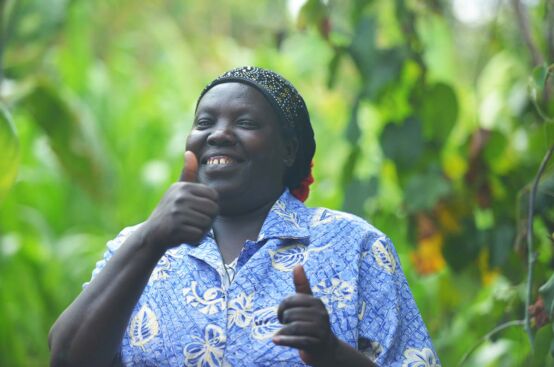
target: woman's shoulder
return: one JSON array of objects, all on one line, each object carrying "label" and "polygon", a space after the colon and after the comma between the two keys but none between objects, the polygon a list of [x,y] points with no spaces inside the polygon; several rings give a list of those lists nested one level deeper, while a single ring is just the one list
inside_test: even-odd
[{"label": "woman's shoulder", "polygon": [[131,234],[135,232],[139,227],[143,225],[143,222],[137,224],[125,227],[120,231],[116,237],[109,241],[108,240],[107,246],[110,251],[114,252],[120,248],[121,246]]},{"label": "woman's shoulder", "polygon": [[323,226],[327,228],[332,228],[343,231],[351,231],[351,232],[377,238],[386,236],[385,234],[370,223],[365,219],[356,215],[347,212],[321,207],[317,207],[313,208],[307,208],[309,219],[309,225],[311,229],[316,229]]}]

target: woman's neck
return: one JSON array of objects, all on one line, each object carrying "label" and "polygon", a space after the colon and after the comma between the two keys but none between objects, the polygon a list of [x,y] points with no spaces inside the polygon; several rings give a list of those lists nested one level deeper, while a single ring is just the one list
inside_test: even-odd
[{"label": "woman's neck", "polygon": [[267,216],[273,205],[278,197],[267,201],[255,208],[244,213],[230,212],[222,211],[222,213],[215,218],[213,225],[213,229],[216,241],[221,251],[223,257],[226,263],[233,261],[240,253],[246,240],[256,240]]}]

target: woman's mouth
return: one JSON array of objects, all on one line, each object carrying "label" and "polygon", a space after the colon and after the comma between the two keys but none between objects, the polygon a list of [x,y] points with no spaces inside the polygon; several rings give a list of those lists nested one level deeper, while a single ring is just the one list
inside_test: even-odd
[{"label": "woman's mouth", "polygon": [[233,158],[228,156],[224,156],[223,155],[219,156],[214,156],[207,159],[206,164],[208,166],[220,166],[231,165],[237,163],[237,161]]}]

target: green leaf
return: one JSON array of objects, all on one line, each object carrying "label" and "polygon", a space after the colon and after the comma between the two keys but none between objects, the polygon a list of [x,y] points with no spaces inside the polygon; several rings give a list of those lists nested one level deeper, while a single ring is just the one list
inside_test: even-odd
[{"label": "green leaf", "polygon": [[325,16],[327,12],[326,7],[320,0],[308,0],[302,7],[299,14],[297,24],[299,28],[304,28],[308,25],[319,25],[321,19]]},{"label": "green leaf", "polygon": [[0,155],[0,203],[11,187],[16,177],[19,164],[19,158],[20,154],[19,149],[19,143],[11,117],[7,110],[0,104],[0,146],[2,151]]},{"label": "green leaf", "polygon": [[554,273],[546,283],[539,288],[539,292],[542,296],[544,301],[545,309],[547,310],[549,317],[552,317],[554,312]]},{"label": "green leaf", "polygon": [[45,80],[39,80],[35,88],[22,102],[22,107],[29,112],[36,123],[46,135],[49,143],[66,173],[76,182],[93,196],[99,198],[103,193],[106,175],[101,152],[97,138],[93,132],[93,127],[91,119],[86,119],[84,111],[70,104],[66,97],[61,95],[55,87]]},{"label": "green leaf", "polygon": [[402,68],[406,53],[404,49],[400,47],[387,49],[378,49],[375,41],[377,36],[376,31],[377,27],[377,23],[374,17],[369,17],[365,16],[360,19],[350,46],[349,51],[362,77],[365,86],[364,90],[367,97],[373,98],[389,83],[396,79],[401,73]]},{"label": "green leaf", "polygon": [[554,340],[553,335],[552,328],[548,327],[543,327],[537,330],[536,330],[534,347],[535,351],[530,356],[530,363],[526,363],[526,367],[545,367],[545,357],[550,354],[550,348],[553,341]]},{"label": "green leaf", "polygon": [[361,148],[357,145],[353,145],[349,154],[342,169],[341,180],[342,186],[346,192],[347,187],[353,179],[354,175],[354,170],[357,162],[361,154]]},{"label": "green leaf", "polygon": [[529,90],[531,98],[537,112],[542,119],[547,122],[551,122],[554,121],[554,117],[548,114],[548,104],[550,101],[545,100],[545,89],[549,87],[549,80],[550,82],[550,92],[552,92],[552,80],[554,80],[554,64],[549,65],[544,65],[535,67],[532,72],[529,78]]},{"label": "green leaf", "polygon": [[472,264],[476,259],[483,244],[487,242],[488,238],[486,233],[477,230],[476,226],[473,220],[468,218],[463,221],[461,230],[457,233],[448,235],[445,238],[443,250],[443,255],[448,264],[454,271],[459,272]]},{"label": "green leaf", "polygon": [[440,172],[429,171],[428,173],[419,175],[413,175],[408,182],[405,189],[405,203],[407,211],[411,213],[432,209],[439,200],[450,193],[450,185]]},{"label": "green leaf", "polygon": [[[554,207],[554,195],[551,194],[554,192],[554,173],[550,172],[546,172],[541,178],[538,184],[534,205],[534,209],[533,216],[548,216],[549,212]],[[525,189],[519,197],[520,218],[524,218],[528,217],[530,189]]]},{"label": "green leaf", "polygon": [[335,48],[333,56],[330,61],[329,63],[328,70],[327,87],[331,89],[332,88],[334,87],[336,81],[338,69],[341,61],[345,53],[343,48],[337,47],[339,48]]},{"label": "green leaf", "polygon": [[424,145],[420,120],[408,117],[402,124],[388,123],[383,130],[380,141],[383,152],[388,158],[394,161],[399,169],[406,169],[412,167],[417,163],[423,152]]},{"label": "green leaf", "polygon": [[346,137],[349,142],[353,145],[357,145],[361,132],[358,122],[358,114],[361,98],[359,95],[354,102],[350,115],[350,119],[348,125],[346,129]]},{"label": "green leaf", "polygon": [[419,116],[423,123],[423,134],[426,139],[434,140],[440,142],[445,142],[457,120],[459,107],[456,95],[452,87],[444,83],[437,83],[425,88],[422,96],[420,96],[421,104],[419,111]]},{"label": "green leaf", "polygon": [[7,45],[14,44],[16,47],[7,47],[5,51],[5,64],[6,74],[12,77],[19,76],[23,77],[28,75],[42,63],[44,55],[51,46],[51,42],[61,30],[70,4],[70,0],[53,0],[49,1],[35,0],[20,0],[8,2],[5,24],[7,37]]},{"label": "green leaf", "polygon": [[378,182],[377,177],[373,176],[369,180],[353,179],[346,187],[345,192],[345,196],[343,204],[343,210],[362,217],[365,215],[364,204],[368,198],[373,197],[377,194]]},{"label": "green leaf", "polygon": [[549,69],[546,65],[542,65],[534,68],[531,74],[532,82],[535,87],[542,89],[544,86],[547,80],[549,73]]},{"label": "green leaf", "polygon": [[492,235],[492,240],[490,244],[490,257],[489,262],[491,267],[496,267],[503,266],[506,262],[508,260],[509,256],[513,250],[513,242],[515,234],[515,230],[512,223],[503,223],[494,228]]},{"label": "green leaf", "polygon": [[504,134],[496,130],[491,130],[489,137],[484,148],[484,157],[489,165],[492,166],[500,159],[502,159],[504,153],[508,145],[508,140]]}]

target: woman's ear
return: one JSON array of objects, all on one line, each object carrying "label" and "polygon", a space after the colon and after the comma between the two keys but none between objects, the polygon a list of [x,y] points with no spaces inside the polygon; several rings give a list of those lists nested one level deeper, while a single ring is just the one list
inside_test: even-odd
[{"label": "woman's ear", "polygon": [[297,152],[298,150],[298,141],[296,137],[297,136],[295,136],[288,139],[285,139],[284,145],[285,149],[285,152],[283,161],[286,167],[288,168],[292,167],[295,161]]}]

